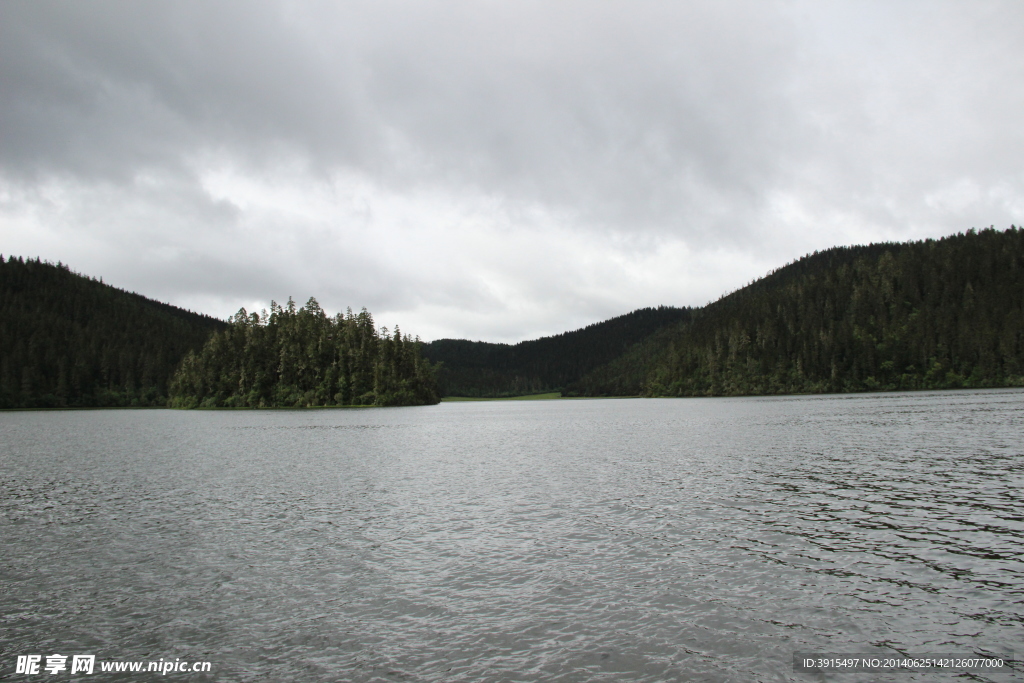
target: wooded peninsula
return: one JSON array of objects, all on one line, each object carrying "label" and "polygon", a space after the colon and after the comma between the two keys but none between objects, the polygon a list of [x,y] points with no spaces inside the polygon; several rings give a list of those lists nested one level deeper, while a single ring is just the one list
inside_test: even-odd
[{"label": "wooded peninsula", "polygon": [[223,321],[152,300],[73,272],[67,265],[14,257],[0,258],[0,408],[160,406],[189,407],[286,407],[432,404],[444,396],[495,397],[558,392],[565,396],[707,396],[1024,386],[1024,231],[1012,226],[1007,231],[985,229],[934,240],[835,248],[811,254],[701,308],[649,307],[577,330],[513,345],[451,339],[423,343],[395,329],[376,328],[368,310],[328,316],[313,298],[300,308],[291,300],[259,314],[243,311]]},{"label": "wooded peninsula", "polygon": [[300,309],[291,298],[283,308],[272,301],[270,313],[249,314],[243,309],[230,319],[228,327],[213,334],[200,352],[189,351],[171,381],[169,404],[173,407],[226,407],[337,406],[356,405],[401,406],[433,404],[440,402],[432,366],[419,356],[420,340],[402,335],[398,326],[390,334],[385,326],[378,333],[371,315],[365,308],[356,315],[349,308],[346,315],[327,316],[313,297]]}]

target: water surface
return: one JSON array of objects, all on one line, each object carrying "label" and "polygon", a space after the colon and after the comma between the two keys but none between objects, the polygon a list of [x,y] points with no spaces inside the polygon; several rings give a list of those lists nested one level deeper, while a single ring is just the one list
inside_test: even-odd
[{"label": "water surface", "polygon": [[[92,653],[99,659],[183,659],[213,661],[213,675],[168,674],[167,679],[233,681],[752,681],[826,680],[819,675],[792,671],[794,651],[919,653],[1020,651],[1024,610],[1024,391],[1008,390],[802,397],[450,403],[420,408],[302,411],[133,410],[0,413],[0,679],[29,680],[14,674],[14,654]],[[942,680],[935,673],[843,674],[837,680]],[[1018,680],[1004,672],[978,675],[976,680]]]}]

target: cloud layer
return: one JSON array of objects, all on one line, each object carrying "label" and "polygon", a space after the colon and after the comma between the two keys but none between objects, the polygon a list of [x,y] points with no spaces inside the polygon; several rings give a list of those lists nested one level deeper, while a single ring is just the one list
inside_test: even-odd
[{"label": "cloud layer", "polygon": [[63,3],[44,1],[0,4],[0,233],[3,252],[57,259],[121,287],[220,316],[276,298],[317,296],[327,310],[366,306],[382,321],[431,338],[452,336],[512,341],[562,331],[651,304],[699,305],[809,251],[835,245],[938,236],[992,224],[1002,228],[1024,221],[1024,131],[1017,120],[1024,104],[1024,8],[1018,3],[643,2],[233,2]]}]

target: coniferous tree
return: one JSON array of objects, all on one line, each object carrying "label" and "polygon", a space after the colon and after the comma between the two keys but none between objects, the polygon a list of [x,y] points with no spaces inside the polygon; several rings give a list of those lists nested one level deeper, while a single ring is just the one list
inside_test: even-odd
[{"label": "coniferous tree", "polygon": [[514,345],[450,339],[437,340],[424,346],[423,355],[430,360],[441,364],[438,374],[442,396],[499,397],[559,391],[593,370],[619,357],[636,344],[659,330],[685,319],[691,314],[691,309],[663,307],[642,309],[574,331],[519,343]]},{"label": "coniferous tree", "polygon": [[225,326],[223,322],[115,288],[71,271],[67,265],[13,257],[0,258],[0,408],[155,406],[166,405],[168,381],[186,351],[200,348],[212,332]]},{"label": "coniferous tree", "polygon": [[433,367],[419,356],[420,341],[401,334],[397,326],[392,334],[384,327],[378,333],[368,310],[329,317],[312,297],[303,307],[299,309],[291,298],[283,307],[272,301],[270,312],[259,315],[241,309],[230,321],[228,328],[213,335],[199,353],[188,353],[171,384],[171,405],[175,407],[255,407],[358,405],[394,406],[431,404],[439,401]]},{"label": "coniferous tree", "polygon": [[1024,231],[1011,226],[1005,233],[990,229],[921,242],[836,248],[810,255],[695,312],[691,319],[659,335],[571,385],[567,392],[576,395],[640,394],[652,396],[691,396],[1024,386]]}]

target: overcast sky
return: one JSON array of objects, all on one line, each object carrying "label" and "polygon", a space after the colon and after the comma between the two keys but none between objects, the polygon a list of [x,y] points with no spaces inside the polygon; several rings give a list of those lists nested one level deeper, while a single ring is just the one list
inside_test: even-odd
[{"label": "overcast sky", "polygon": [[837,245],[939,237],[972,228],[1024,223],[1024,2],[788,2],[528,0],[313,2],[172,1],[66,2],[1,0],[0,5],[0,252],[63,262],[121,288],[220,317],[278,301],[316,296],[328,312],[367,306],[378,321],[430,339],[448,336],[511,342],[572,329],[649,305],[702,305],[808,252]]}]

